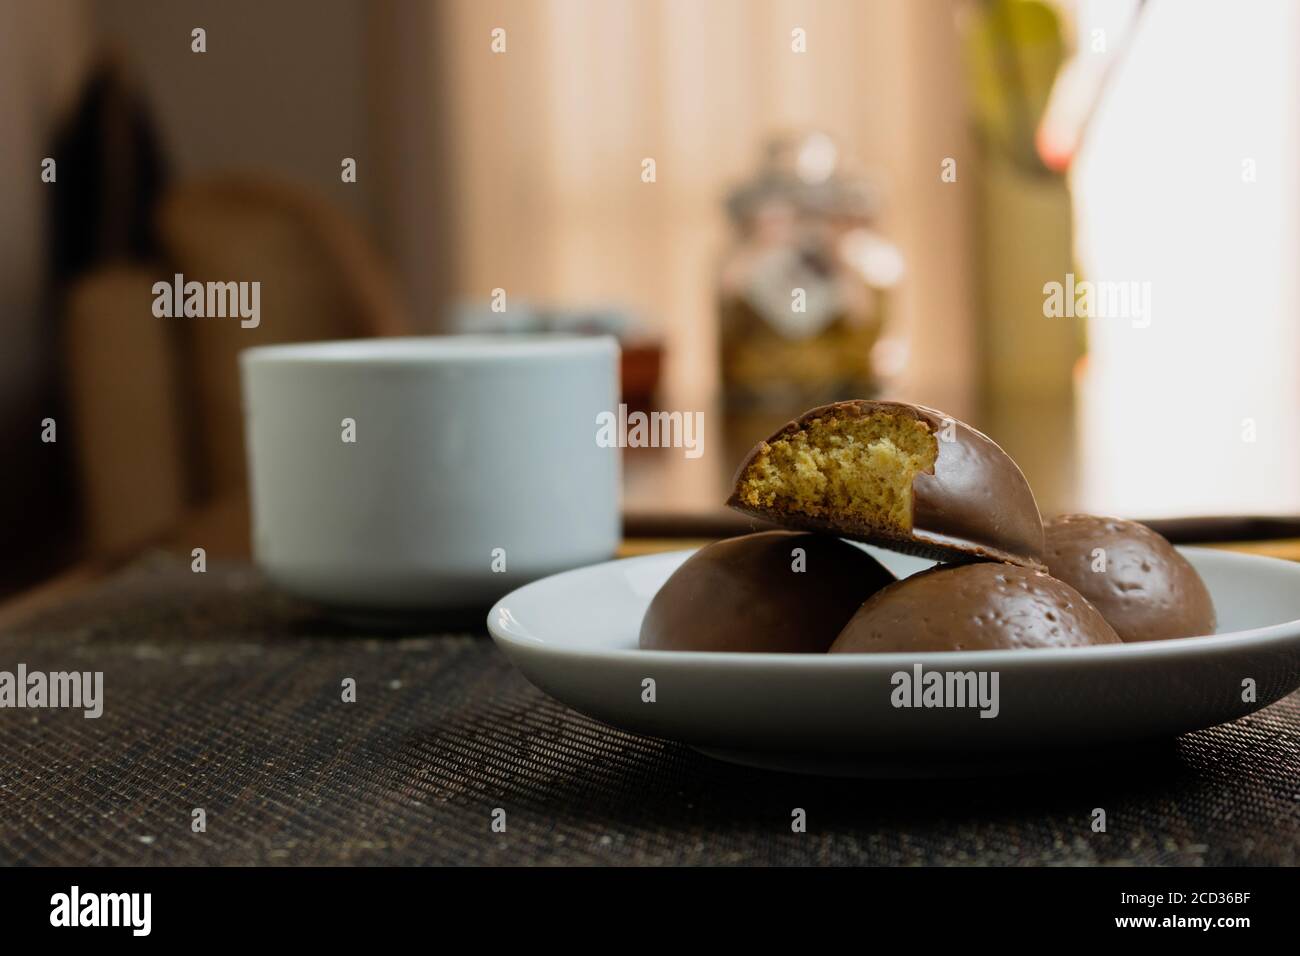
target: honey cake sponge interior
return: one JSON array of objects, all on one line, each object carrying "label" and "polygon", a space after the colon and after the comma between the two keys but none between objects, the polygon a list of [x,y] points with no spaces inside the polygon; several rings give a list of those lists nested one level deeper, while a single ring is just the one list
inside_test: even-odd
[{"label": "honey cake sponge interior", "polygon": [[883,410],[860,414],[835,414],[832,410],[762,444],[737,481],[736,499],[746,507],[774,514],[794,514],[841,521],[871,529],[907,535],[912,529],[912,482],[920,472],[932,473],[938,453],[938,440],[924,420]]}]

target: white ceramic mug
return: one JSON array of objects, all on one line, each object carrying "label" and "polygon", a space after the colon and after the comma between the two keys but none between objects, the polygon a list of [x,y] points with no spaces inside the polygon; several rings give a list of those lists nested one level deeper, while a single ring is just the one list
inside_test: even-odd
[{"label": "white ceramic mug", "polygon": [[277,584],[298,595],[345,608],[403,610],[468,606],[491,601],[527,580],[613,556],[620,539],[618,449],[597,445],[597,415],[618,407],[620,353],[614,339],[603,337],[448,336],[311,343],[251,348],[240,354],[255,552],[257,562]]}]

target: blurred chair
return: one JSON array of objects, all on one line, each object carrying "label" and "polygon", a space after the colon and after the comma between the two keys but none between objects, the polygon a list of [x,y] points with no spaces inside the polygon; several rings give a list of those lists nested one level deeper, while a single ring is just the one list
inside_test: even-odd
[{"label": "blurred chair", "polygon": [[65,333],[68,398],[88,549],[93,556],[118,555],[174,528],[185,510],[187,491],[173,330],[153,317],[150,308],[156,273],[134,266],[118,266],[90,273],[77,282],[68,300]]},{"label": "blurred chair", "polygon": [[195,479],[204,497],[243,490],[245,478],[238,353],[251,346],[298,341],[400,334],[410,330],[393,285],[362,232],[332,206],[298,187],[251,177],[229,177],[184,185],[165,196],[159,212],[159,235],[172,272],[183,274],[186,281],[260,281],[260,325],[244,329],[237,318],[175,319],[182,331],[182,364],[191,388],[198,441]]},{"label": "blurred chair", "polygon": [[[242,416],[237,356],[244,348],[274,343],[408,333],[412,326],[383,263],[362,232],[333,206],[294,186],[247,175],[183,183],[165,195],[156,217],[163,259],[154,266],[110,267],[78,280],[71,295],[66,343],[80,475],[92,555],[124,553],[215,511],[224,516],[214,524],[228,538],[214,550],[239,552],[246,548],[246,499]],[[260,322],[256,328],[242,328],[239,317],[154,318],[152,285],[180,273],[185,281],[260,282]]]}]

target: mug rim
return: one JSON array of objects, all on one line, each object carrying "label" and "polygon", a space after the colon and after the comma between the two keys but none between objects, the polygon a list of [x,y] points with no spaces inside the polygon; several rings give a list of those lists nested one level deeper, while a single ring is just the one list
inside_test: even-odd
[{"label": "mug rim", "polygon": [[457,362],[522,361],[563,357],[606,356],[618,354],[617,339],[609,334],[587,335],[556,333],[489,334],[476,333],[389,337],[377,337],[285,343],[249,347],[239,352],[240,365],[267,364],[305,364],[338,365],[393,364],[424,365]]}]

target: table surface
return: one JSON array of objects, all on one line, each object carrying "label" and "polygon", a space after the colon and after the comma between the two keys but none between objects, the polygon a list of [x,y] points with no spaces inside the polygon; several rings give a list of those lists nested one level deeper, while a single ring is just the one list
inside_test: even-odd
[{"label": "table surface", "polygon": [[[155,555],[98,582],[86,584],[0,628],[0,669],[104,671],[105,708],[99,720],[66,710],[0,710],[0,863],[63,864],[1296,864],[1300,855],[1300,693],[1239,721],[1156,745],[1102,754],[1066,769],[1029,765],[1020,776],[948,781],[856,781],[769,773],[716,762],[678,744],[626,734],[574,713],[530,686],[486,637],[480,615],[438,622],[426,633],[399,637],[357,630],[272,590],[246,565],[213,566],[199,575],[174,558]],[[791,832],[792,809],[806,810],[807,832]],[[1092,832],[1092,810],[1106,809],[1107,832]],[[340,699],[345,677],[356,680],[356,702]],[[504,811],[505,832],[493,832],[496,810]],[[205,830],[194,832],[195,809],[204,810]]]}]

